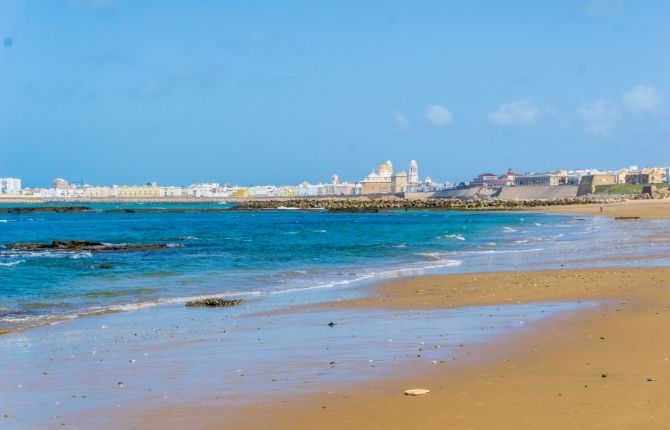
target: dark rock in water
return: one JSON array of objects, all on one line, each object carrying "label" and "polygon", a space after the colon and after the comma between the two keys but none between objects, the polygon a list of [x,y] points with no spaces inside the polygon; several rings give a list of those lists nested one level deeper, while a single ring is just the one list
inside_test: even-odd
[{"label": "dark rock in water", "polygon": [[97,269],[112,269],[114,266],[111,264],[105,263],[102,263],[94,265],[93,264],[92,268]]},{"label": "dark rock in water", "polygon": [[330,327],[334,327],[336,324],[335,323],[331,321],[328,325]]},{"label": "dark rock in water", "polygon": [[56,240],[49,243],[32,243],[28,242],[20,243],[7,243],[6,247],[13,250],[34,252],[55,250],[60,251],[83,252],[81,251],[92,252],[119,251],[131,251],[152,250],[156,249],[167,248],[168,244],[143,244],[139,245],[125,244],[113,244],[89,241],[63,240]]},{"label": "dark rock in water", "polygon": [[614,218],[616,219],[614,220],[636,220],[641,218],[638,216],[619,216]]},{"label": "dark rock in water", "polygon": [[81,212],[91,211],[92,209],[86,206],[35,206],[31,207],[16,207],[0,208],[0,213],[13,213],[17,214],[32,213],[58,213]]},{"label": "dark rock in water", "polygon": [[228,307],[235,306],[241,304],[244,300],[238,299],[233,300],[218,298],[204,298],[206,299],[201,299],[189,301],[186,304],[187,307]]}]

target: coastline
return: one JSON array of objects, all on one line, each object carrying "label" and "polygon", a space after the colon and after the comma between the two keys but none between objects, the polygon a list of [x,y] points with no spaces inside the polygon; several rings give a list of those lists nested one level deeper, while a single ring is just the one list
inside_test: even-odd
[{"label": "coastline", "polygon": [[[119,415],[109,408],[87,410],[107,417],[114,422],[97,428],[182,428],[188,425],[200,428],[403,428],[412,425],[487,428],[501,416],[500,428],[518,428],[521,421],[528,427],[556,428],[597,426],[626,428],[640,420],[645,428],[653,428],[667,418],[663,411],[669,409],[662,395],[670,378],[662,365],[670,354],[662,348],[670,343],[660,329],[657,338],[639,335],[666,326],[670,299],[661,288],[670,276],[666,267],[637,269],[609,268],[527,272],[533,266],[526,265],[523,272],[495,272],[411,277],[353,289],[368,293],[369,297],[285,309],[280,311],[299,319],[306,315],[321,326],[329,315],[356,315],[360,324],[380,310],[401,311],[393,315],[420,315],[425,312],[499,307],[501,314],[519,304],[538,305],[593,302],[593,309],[570,310],[529,324],[528,329],[506,332],[487,342],[450,346],[459,352],[438,365],[424,359],[400,363],[393,371],[359,379],[345,372],[346,382],[333,385],[321,381],[309,394],[296,390],[251,397],[253,404],[219,402],[216,406],[187,396],[184,402],[156,408],[146,397]],[[174,324],[187,317],[192,327],[207,327],[214,322],[173,307],[153,312],[137,313],[119,334],[139,336],[133,324],[159,316],[172,329],[171,336],[187,333]],[[71,331],[82,333],[126,320],[121,316],[108,315],[82,320]],[[636,392],[634,408],[647,408],[646,400],[654,404],[653,417],[641,416],[635,411],[623,417],[620,410],[633,407],[614,398],[626,391]],[[636,217],[663,218],[666,201],[635,207]],[[182,345],[196,346],[203,342],[198,331],[185,337],[168,341],[165,345],[180,352]],[[664,238],[663,224],[620,221],[638,233],[647,228]],[[26,335],[30,341],[69,331],[66,324]],[[401,394],[406,388],[431,388],[431,394],[412,399]],[[190,353],[189,360],[204,361],[219,359],[225,356]],[[109,378],[125,372],[127,358],[117,361]],[[562,404],[555,403],[550,390],[559,388]],[[208,318],[229,317],[219,310],[210,312]],[[580,364],[577,360],[590,363],[601,363],[597,369]],[[618,265],[616,258],[608,256],[606,265]],[[606,399],[595,406],[592,399],[595,395]],[[152,324],[141,323],[142,330],[158,327]],[[606,390],[580,392],[579,387]],[[611,415],[606,419],[598,415],[605,410]],[[418,338],[426,333],[420,330],[412,333]],[[637,385],[644,370],[644,386]],[[96,369],[81,364],[77,369]],[[126,381],[131,378],[128,374],[118,380]],[[606,209],[606,216],[618,216]],[[183,391],[203,395],[199,390]],[[618,224],[607,221],[611,229]],[[613,357],[624,361],[607,361]],[[589,343],[594,337],[601,342]],[[203,367],[214,371],[211,364]],[[565,416],[556,416],[558,409]]]},{"label": "coastline", "polygon": [[[179,428],[188,423],[204,429],[247,428],[298,429],[323,428],[490,428],[494,422],[496,428],[665,428],[670,419],[670,399],[665,395],[670,389],[670,332],[661,328],[670,325],[670,289],[663,288],[670,279],[670,268],[638,269],[594,269],[563,271],[450,275],[399,280],[376,287],[377,295],[364,299],[326,305],[362,310],[378,307],[423,310],[439,306],[456,306],[493,303],[584,300],[598,300],[592,309],[560,315],[538,323],[531,333],[506,335],[491,342],[472,346],[463,345],[462,352],[444,364],[408,363],[383,379],[352,384],[345,388],[306,395],[293,395],[257,399],[254,405],[239,408],[209,407],[196,404],[132,413],[117,421],[115,425],[148,428]],[[404,396],[403,391],[410,388],[428,388],[432,393],[416,398]],[[481,294],[502,283],[513,285],[500,294]],[[450,293],[456,283],[459,296],[455,299]]]},{"label": "coastline", "polygon": [[670,199],[642,199],[640,200],[629,200],[618,202],[607,203],[602,205],[603,211],[600,212],[601,205],[597,203],[590,203],[578,205],[566,206],[554,206],[546,208],[540,208],[536,212],[545,212],[561,214],[586,215],[616,217],[637,217],[640,219],[653,220],[670,218]]},{"label": "coastline", "polygon": [[[342,308],[360,311],[377,308],[420,310],[490,304],[597,300],[593,309],[553,317],[538,324],[533,333],[507,335],[464,352],[465,359],[448,366],[407,364],[399,371],[380,380],[350,385],[347,389],[293,397],[258,399],[255,405],[238,409],[214,409],[192,404],[177,408],[141,411],[120,422],[139,424],[146,428],[177,428],[182,424],[194,424],[207,429],[241,428],[297,429],[424,428],[492,428],[549,428],[666,428],[670,418],[670,350],[670,333],[663,329],[670,326],[670,267],[623,269],[618,268],[448,275],[413,277],[380,284],[372,288],[368,297],[319,305],[315,308]],[[643,219],[666,219],[670,217],[670,201],[653,201],[613,203],[604,208],[602,216],[634,216]],[[549,208],[549,212],[569,214],[600,215],[599,204]],[[411,399],[401,393],[408,388],[428,388],[432,393]],[[484,358],[472,361],[473,354]]]}]

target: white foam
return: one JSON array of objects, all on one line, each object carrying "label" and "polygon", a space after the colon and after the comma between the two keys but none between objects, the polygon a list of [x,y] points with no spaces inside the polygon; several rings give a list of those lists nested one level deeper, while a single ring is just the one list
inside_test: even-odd
[{"label": "white foam", "polygon": [[464,241],[466,240],[464,236],[460,234],[451,234],[443,236],[443,238],[447,239]]},{"label": "white foam", "polygon": [[7,262],[0,262],[0,266],[5,267],[11,267],[16,266],[20,264],[25,262],[25,260],[15,260],[17,261]]}]

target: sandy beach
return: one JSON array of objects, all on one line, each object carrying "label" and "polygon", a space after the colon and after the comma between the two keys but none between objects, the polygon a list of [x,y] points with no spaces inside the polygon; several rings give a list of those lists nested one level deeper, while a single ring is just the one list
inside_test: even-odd
[{"label": "sandy beach", "polygon": [[[561,206],[552,206],[544,210],[552,213],[593,215],[613,217],[639,217],[639,219],[667,219],[670,215],[670,199],[655,199],[653,200],[631,200],[600,205],[601,204],[592,204]],[[602,212],[599,211],[602,205]]]},{"label": "sandy beach", "polygon": [[[368,297],[319,305],[313,309],[405,309],[420,312],[431,309],[520,303],[565,302],[593,302],[588,310],[566,314],[541,322],[532,333],[505,336],[495,341],[474,346],[460,345],[462,352],[443,362],[407,365],[382,380],[351,385],[347,388],[315,394],[259,398],[253,406],[233,409],[204,407],[197,405],[146,411],[128,416],[123,422],[145,428],[178,428],[188,425],[211,429],[239,428],[300,429],[379,429],[432,428],[507,429],[525,428],[550,429],[583,428],[623,429],[637,428],[654,429],[668,428],[670,420],[670,320],[670,268],[616,268],[446,275],[413,277],[384,283],[373,288]],[[605,205],[603,216],[666,219],[670,214],[669,201],[635,201]],[[600,215],[598,204],[578,207],[552,208],[551,212]],[[417,397],[405,396],[404,391],[412,388],[429,388],[430,393]]]},{"label": "sandy beach", "polygon": [[[670,321],[670,269],[667,265],[667,222],[646,221],[667,217],[667,202],[647,201],[607,205],[604,216],[633,216],[641,218],[618,221],[578,216],[559,230],[563,245],[572,231],[585,231],[583,224],[603,229],[594,258],[575,251],[554,256],[549,266],[533,264],[534,253],[482,253],[486,259],[466,261],[457,273],[409,276],[405,272],[377,283],[358,283],[315,302],[288,299],[282,306],[254,309],[254,302],[235,310],[198,310],[168,306],[140,312],[104,314],[3,336],[8,359],[29,351],[33,358],[10,368],[5,389],[19,397],[3,406],[8,425],[32,422],[21,404],[32,401],[49,411],[35,423],[51,422],[75,428],[212,429],[267,429],[543,428],[666,428],[670,418]],[[426,388],[430,393],[415,397],[404,395],[405,389]],[[571,207],[571,214],[590,214],[599,207]],[[547,241],[545,251],[561,253],[561,244]],[[625,227],[615,241],[608,233],[619,226]],[[472,273],[482,267],[496,267],[488,272]],[[56,337],[70,339],[60,346]],[[490,266],[492,260],[509,265]],[[89,373],[98,375],[88,382]]]},{"label": "sandy beach", "polygon": [[[166,410],[143,411],[139,416],[130,415],[125,423],[147,428],[179,428],[188,424],[203,428],[350,429],[456,428],[667,428],[670,417],[670,333],[666,329],[670,324],[670,270],[666,268],[648,269],[610,269],[436,276],[413,278],[380,285],[373,297],[327,305],[362,309],[377,307],[423,310],[438,307],[517,302],[592,300],[597,304],[587,311],[557,317],[543,323],[530,335],[505,337],[494,342],[472,347],[463,344],[461,353],[444,363],[406,366],[386,379],[352,386],[344,390],[278,398],[258,399],[254,406],[230,410],[192,405]],[[411,388],[427,388],[431,393],[418,397],[404,396],[403,391]]]}]

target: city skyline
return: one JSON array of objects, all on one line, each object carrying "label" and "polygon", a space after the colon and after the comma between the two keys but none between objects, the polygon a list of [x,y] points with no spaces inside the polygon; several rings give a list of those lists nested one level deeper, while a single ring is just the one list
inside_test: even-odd
[{"label": "city skyline", "polygon": [[184,9],[171,2],[73,1],[40,3],[8,0],[0,4],[0,165],[2,175],[26,178],[26,186],[40,185],[60,176],[92,183],[188,183],[210,180],[229,180],[241,183],[293,183],[324,180],[324,171],[353,179],[383,158],[423,160],[423,171],[455,181],[467,180],[483,168],[502,172],[511,166],[520,171],[551,171],[563,166],[616,168],[633,160],[640,165],[668,164],[665,149],[670,141],[670,117],[666,100],[670,87],[669,59],[665,49],[669,40],[670,5],[665,2],[573,1],[554,4],[520,1],[511,15],[506,4],[434,2],[365,3],[350,8],[322,2],[251,5],[200,2]]}]

